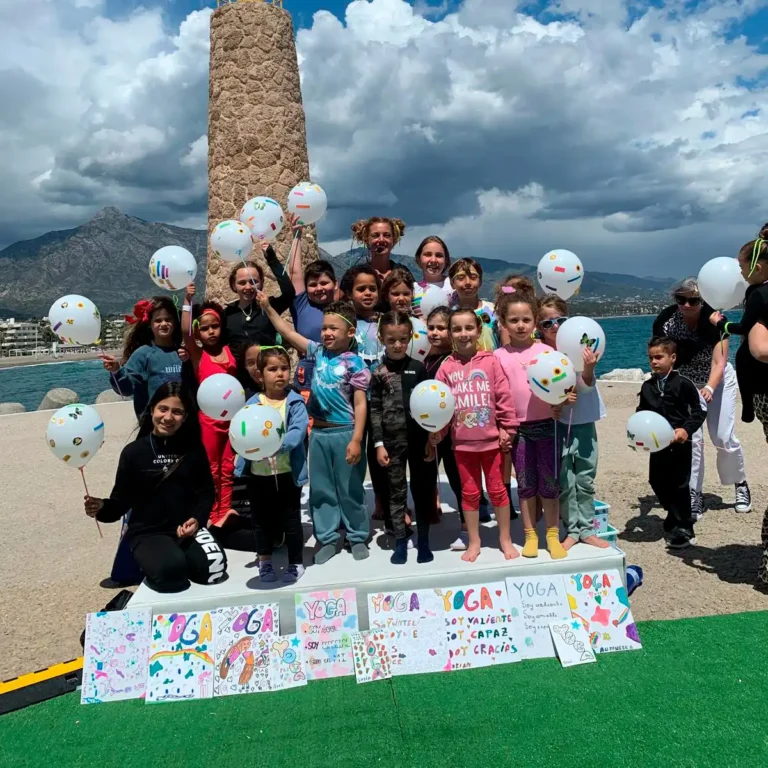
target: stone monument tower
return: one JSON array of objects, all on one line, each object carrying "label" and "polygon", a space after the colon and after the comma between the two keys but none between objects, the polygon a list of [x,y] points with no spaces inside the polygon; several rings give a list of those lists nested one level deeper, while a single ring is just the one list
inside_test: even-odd
[{"label": "stone monument tower", "polygon": [[[286,211],[287,194],[295,184],[310,179],[304,114],[291,16],[282,6],[282,0],[239,0],[220,4],[211,17],[209,94],[208,215],[209,232],[220,220],[237,218],[244,201],[258,195],[274,197]],[[232,265],[221,261],[209,248],[207,264],[207,296],[223,303],[235,299],[227,284]],[[302,242],[302,262],[306,264],[318,256],[314,227],[307,227]],[[283,263],[287,258],[291,242],[290,231],[286,228],[274,244]],[[267,293],[274,289],[274,282],[269,271],[265,269]],[[260,250],[256,248],[252,256],[265,267]]]}]

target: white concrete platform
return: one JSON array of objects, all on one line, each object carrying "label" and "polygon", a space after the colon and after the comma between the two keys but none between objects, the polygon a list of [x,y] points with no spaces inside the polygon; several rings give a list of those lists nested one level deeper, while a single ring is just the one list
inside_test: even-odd
[{"label": "white concrete platform", "polygon": [[[624,576],[626,561],[624,553],[616,548],[600,549],[582,544],[575,545],[564,560],[552,560],[544,547],[543,527],[540,534],[540,553],[537,559],[519,558],[507,562],[499,550],[495,522],[481,526],[483,550],[475,563],[463,562],[460,552],[449,551],[450,543],[456,539],[460,527],[459,518],[453,507],[454,500],[446,481],[442,478],[440,491],[444,512],[441,523],[431,528],[431,540],[435,561],[424,565],[416,563],[416,550],[410,550],[408,563],[400,566],[392,565],[389,560],[393,546],[393,538],[381,531],[381,521],[371,521],[376,528],[370,546],[370,558],[358,562],[344,549],[322,567],[311,563],[315,544],[308,518],[304,517],[307,542],[305,553],[306,574],[296,585],[281,585],[280,578],[287,561],[284,548],[275,554],[274,563],[278,578],[278,583],[260,584],[255,556],[250,553],[228,551],[228,579],[223,583],[207,586],[193,584],[187,591],[175,594],[159,594],[142,583],[130,603],[131,607],[149,607],[156,611],[202,611],[224,606],[276,601],[280,604],[281,632],[295,632],[294,595],[299,592],[334,589],[353,586],[357,589],[361,629],[367,629],[367,593],[452,586],[502,580],[509,576],[560,574],[616,569]],[[520,520],[513,522],[512,537],[519,550],[524,539]]]}]

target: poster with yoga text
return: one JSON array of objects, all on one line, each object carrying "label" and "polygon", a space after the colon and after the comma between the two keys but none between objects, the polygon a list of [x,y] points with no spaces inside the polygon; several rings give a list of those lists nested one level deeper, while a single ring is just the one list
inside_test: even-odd
[{"label": "poster with yoga text", "polygon": [[539,576],[507,578],[506,583],[512,618],[513,635],[519,644],[520,655],[524,659],[552,657],[556,656],[550,626],[551,622],[569,621],[571,617],[564,577],[560,574],[550,576]]},{"label": "poster with yoga text", "polygon": [[214,650],[214,633],[212,613],[207,611],[199,613],[163,613],[153,617],[146,701],[151,703],[184,700],[212,698],[213,694]]},{"label": "poster with yoga text", "polygon": [[642,647],[635,623],[631,611],[627,591],[617,570],[609,570],[590,573],[576,573],[566,578],[566,587],[572,616],[581,621],[588,635],[591,649],[597,653],[636,650]]},{"label": "poster with yoga text", "polygon": [[386,593],[373,593],[368,595],[368,616],[370,629],[379,631],[388,645],[392,675],[415,674],[450,670],[450,657],[445,627],[443,600],[435,589],[409,590]]},{"label": "poster with yoga text", "polygon": [[215,610],[215,629],[214,696],[220,696],[270,691],[270,649],[274,635],[279,632],[279,608],[277,602],[259,605],[227,607]]},{"label": "poster with yoga text", "polygon": [[519,661],[521,657],[516,639],[513,635],[511,612],[504,582],[455,587],[436,590],[442,601],[452,670],[472,668]]},{"label": "poster with yoga text", "polygon": [[303,653],[303,645],[300,637],[295,634],[273,637],[270,650],[270,685],[272,690],[279,690],[303,686],[307,684]]},{"label": "poster with yoga text", "polygon": [[102,612],[88,614],[86,621],[81,697],[81,704],[101,703],[144,697],[146,692],[149,648],[152,619],[150,608],[133,610]]},{"label": "poster with yoga text", "polygon": [[365,632],[356,632],[351,635],[356,680],[357,684],[390,678],[392,674],[390,652],[388,645],[382,632],[375,630],[370,630]]},{"label": "poster with yoga text", "polygon": [[308,680],[324,679],[354,674],[351,635],[358,630],[358,617],[356,592],[354,588],[303,593],[295,595],[296,627],[297,632],[302,638],[305,667]]}]

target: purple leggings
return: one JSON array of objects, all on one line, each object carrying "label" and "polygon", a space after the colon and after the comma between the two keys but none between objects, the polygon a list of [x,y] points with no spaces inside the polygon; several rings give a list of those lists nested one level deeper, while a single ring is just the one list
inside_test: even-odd
[{"label": "purple leggings", "polygon": [[519,499],[532,499],[538,495],[546,499],[558,499],[560,494],[559,479],[559,469],[557,465],[557,445],[554,419],[541,420],[521,423],[518,430],[518,434],[512,450],[512,462],[515,469],[518,488]]}]

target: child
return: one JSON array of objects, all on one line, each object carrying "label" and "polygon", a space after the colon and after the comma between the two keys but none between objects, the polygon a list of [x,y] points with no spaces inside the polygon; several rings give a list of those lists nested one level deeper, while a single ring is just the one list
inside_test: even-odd
[{"label": "child", "polygon": [[[501,549],[507,561],[519,556],[510,539],[510,513],[509,500],[502,476],[502,451],[508,451],[518,423],[515,413],[514,402],[507,379],[497,359],[490,352],[478,351],[477,347],[482,325],[477,314],[470,308],[453,310],[450,319],[450,332],[454,351],[441,365],[436,378],[450,387],[456,399],[456,410],[450,427],[461,481],[463,509],[469,541],[463,560],[474,563],[480,553],[479,510],[483,473],[491,500],[494,505]],[[446,430],[430,436],[431,443],[437,446]]]},{"label": "child", "polygon": [[[452,351],[452,346],[449,327],[451,311],[446,307],[439,307],[431,311],[426,321],[431,349],[424,362],[428,379],[434,379],[444,360],[448,358]],[[437,446],[437,462],[442,462],[450,487],[454,494],[461,523],[461,530],[459,536],[449,547],[454,551],[463,551],[467,549],[468,538],[462,503],[461,484],[450,432],[448,432],[445,437]],[[481,501],[480,522],[490,522],[490,513],[486,511],[486,520],[483,520]]]},{"label": "child", "polygon": [[261,404],[271,406],[281,414],[285,431],[282,446],[274,457],[257,461],[248,461],[238,456],[235,471],[237,478],[246,474],[259,561],[259,575],[262,582],[273,582],[277,579],[271,562],[277,532],[283,533],[288,552],[288,566],[283,576],[282,583],[295,583],[304,574],[303,555],[304,542],[300,511],[301,487],[308,482],[305,442],[308,426],[306,406],[302,396],[288,388],[290,377],[290,360],[286,351],[281,346],[261,349],[257,359],[258,376],[264,391],[248,399],[248,404]]},{"label": "child", "polygon": [[407,546],[410,531],[406,524],[408,485],[405,468],[410,467],[410,486],[414,502],[417,527],[417,563],[431,562],[434,558],[429,545],[430,512],[433,505],[437,478],[435,461],[426,462],[428,433],[415,423],[410,413],[410,397],[416,386],[428,378],[424,365],[408,356],[407,351],[413,331],[409,316],[393,310],[384,314],[379,323],[379,334],[385,349],[385,359],[372,371],[370,407],[373,439],[378,463],[385,468],[389,485],[389,512],[396,542],[391,560],[392,564],[404,564],[407,560]]},{"label": "child", "polygon": [[182,364],[178,352],[181,341],[181,335],[176,308],[170,298],[162,296],[137,302],[134,308],[134,316],[125,318],[131,326],[126,337],[122,356],[123,366],[111,355],[103,355],[103,367],[112,374],[110,378],[113,390],[124,396],[133,395],[133,405],[136,416],[140,420],[150,400],[160,385],[170,382],[181,382]]},{"label": "child", "polygon": [[413,315],[423,319],[420,307],[420,299],[431,285],[441,289],[446,294],[446,304],[450,304],[450,299],[453,294],[450,278],[446,274],[451,263],[449,250],[446,244],[439,236],[429,236],[421,242],[416,251],[414,259],[416,263],[422,271],[422,280],[414,284],[414,302]]},{"label": "child", "polygon": [[552,407],[535,396],[531,391],[527,377],[527,367],[547,346],[533,339],[538,307],[535,297],[529,293],[504,294],[498,305],[499,321],[509,334],[510,344],[496,351],[495,355],[508,379],[514,399],[516,413],[520,421],[517,440],[512,450],[512,461],[516,474],[525,538],[522,556],[532,558],[538,557],[538,535],[536,529],[536,502],[540,498],[546,526],[546,545],[551,557],[555,559],[565,558],[566,552],[559,540],[559,511],[558,500],[560,493],[558,479],[556,430]]},{"label": "child", "polygon": [[[598,359],[586,344],[583,349],[583,370],[577,377],[576,391],[569,396],[568,404],[563,407],[559,420],[561,426],[560,433],[565,439],[561,455],[560,481],[560,514],[567,531],[567,536],[562,543],[566,552],[578,541],[599,548],[608,548],[610,544],[594,534],[594,485],[597,471],[598,453],[596,422],[606,417],[606,410],[598,389],[594,371]],[[568,314],[567,303],[558,297],[545,297],[546,305],[539,308],[539,324],[544,343],[555,349],[559,325]]]},{"label": "child", "polygon": [[456,303],[454,308],[470,309],[477,314],[481,321],[481,332],[478,342],[480,350],[492,352],[495,348],[492,327],[495,317],[494,307],[491,303],[479,298],[479,293],[482,282],[483,271],[481,266],[474,258],[464,258],[454,263],[448,270],[452,288],[456,291]]},{"label": "child", "polygon": [[324,564],[336,554],[339,524],[343,521],[354,560],[361,560],[370,556],[366,543],[370,528],[365,502],[364,482],[367,464],[362,449],[367,411],[366,392],[370,382],[370,371],[361,358],[350,350],[355,336],[355,315],[351,307],[343,302],[333,302],[325,306],[320,344],[306,339],[279,317],[262,293],[259,298],[260,304],[284,339],[315,364],[308,407],[309,415],[314,419],[309,441],[309,463],[312,469],[309,501],[316,539],[321,546],[314,556],[315,564]]},{"label": "child", "polygon": [[[497,307],[501,299],[505,294],[524,293],[536,296],[536,289],[534,283],[528,278],[524,276],[516,274],[510,274],[501,281],[496,284],[494,292],[494,307]],[[498,317],[498,313],[496,313],[496,318],[492,324],[492,328],[494,336],[494,342],[498,348],[509,344],[509,338],[506,331],[499,322]]]},{"label": "child", "polygon": [[396,311],[410,316],[412,310],[414,278],[410,271],[402,267],[397,267],[391,271],[381,285],[381,303],[385,311]]},{"label": "child", "polygon": [[[195,308],[194,335],[190,336],[192,308],[191,303],[195,294],[195,285],[191,284],[187,286],[182,315],[182,332],[186,351],[191,361],[199,384],[211,375],[225,373],[236,376],[238,371],[235,359],[229,347],[222,342],[223,322],[223,310],[213,302],[206,302]],[[199,416],[202,440],[209,460],[218,498],[211,512],[211,527],[223,527],[231,516],[239,517],[231,505],[235,454],[229,440],[229,422],[212,418],[201,412]],[[196,341],[201,341],[202,347],[197,346]]]},{"label": "child", "polygon": [[676,358],[676,344],[664,337],[655,337],[649,342],[648,351],[652,374],[651,378],[643,383],[640,393],[640,400],[637,411],[648,410],[658,413],[668,420],[674,431],[673,442],[666,448],[650,455],[649,482],[661,505],[668,514],[663,526],[665,536],[671,549],[681,549],[695,544],[689,487],[692,458],[692,445],[690,438],[703,424],[706,416],[698,390],[691,381],[673,369]]}]

